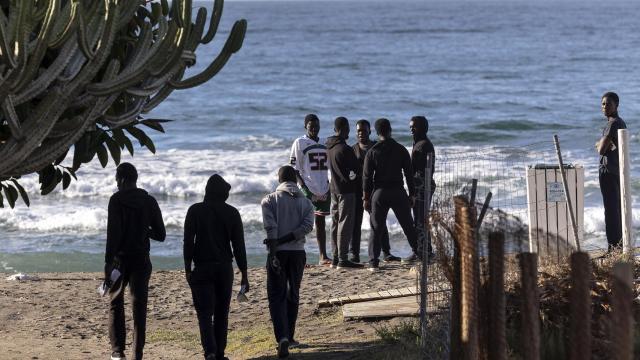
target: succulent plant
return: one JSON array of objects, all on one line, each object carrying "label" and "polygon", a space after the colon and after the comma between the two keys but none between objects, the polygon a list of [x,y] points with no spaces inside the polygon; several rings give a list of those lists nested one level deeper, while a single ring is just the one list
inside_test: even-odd
[{"label": "succulent plant", "polygon": [[[193,19],[191,0],[156,1],[134,0],[0,0],[0,206],[3,206],[2,189],[10,207],[14,206],[19,193],[28,206],[28,196],[17,180],[24,175],[38,172],[42,194],[50,193],[60,182],[67,187],[81,164],[92,161],[96,154],[103,167],[107,165],[109,152],[115,162],[119,164],[121,150],[133,151],[130,135],[155,153],[153,142],[138,126],[143,125],[162,132],[162,120],[144,119],[141,115],[149,112],[169,96],[173,90],[191,88],[205,83],[218,73],[233,54],[241,48],[248,24],[244,18],[235,22],[220,53],[201,73],[185,78],[185,69],[195,64],[197,46],[212,42],[217,32],[223,8],[223,0],[215,0],[209,22],[206,8],[199,8]],[[72,145],[74,150],[72,167],[61,165]]]}]

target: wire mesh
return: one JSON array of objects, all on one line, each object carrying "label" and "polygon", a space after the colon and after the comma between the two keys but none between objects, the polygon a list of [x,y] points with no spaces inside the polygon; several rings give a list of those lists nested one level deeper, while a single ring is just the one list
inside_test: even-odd
[{"label": "wire mesh", "polygon": [[[530,166],[542,164],[552,166],[558,164],[553,142],[547,141],[516,147],[493,147],[477,149],[461,148],[450,148],[439,150],[436,156],[434,177],[436,188],[431,199],[429,215],[425,222],[430,229],[423,238],[431,241],[435,255],[434,261],[428,261],[427,246],[423,247],[424,267],[417,274],[416,284],[420,287],[422,314],[420,323],[422,335],[422,359],[449,359],[456,344],[451,344],[452,334],[456,329],[458,319],[452,319],[452,308],[459,299],[452,299],[452,287],[459,282],[460,273],[456,276],[455,255],[455,196],[462,196],[467,198],[478,217],[476,232],[476,250],[480,259],[488,257],[488,242],[489,234],[497,231],[504,234],[504,253],[510,254],[528,251],[528,223],[529,209],[527,185],[527,170]],[[424,194],[425,181],[416,181]]]}]

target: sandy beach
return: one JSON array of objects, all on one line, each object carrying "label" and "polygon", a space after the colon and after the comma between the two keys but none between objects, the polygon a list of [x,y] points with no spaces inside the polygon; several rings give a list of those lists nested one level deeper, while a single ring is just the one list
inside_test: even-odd
[{"label": "sandy beach", "polygon": [[[109,357],[110,351],[107,328],[108,302],[97,294],[96,289],[100,282],[101,273],[37,273],[38,281],[7,281],[8,274],[3,274],[0,283],[0,346],[3,359],[104,359]],[[338,270],[315,266],[306,269],[301,289],[301,303],[296,336],[303,346],[292,350],[292,359],[390,359],[391,346],[380,341],[376,333],[376,327],[400,323],[401,318],[376,321],[343,321],[340,307],[319,310],[317,303],[319,299],[415,285],[415,276],[407,266],[387,266],[377,273],[371,273],[365,270]],[[151,278],[148,308],[146,359],[202,359],[195,312],[192,305],[191,294],[182,271],[154,271]],[[254,268],[249,271],[251,287],[248,303],[238,303],[234,296],[231,306],[227,356],[231,359],[275,359],[275,347],[266,294],[266,274],[264,268]],[[132,323],[127,294],[127,340],[130,345]],[[239,273],[235,273],[235,289],[239,286]]]}]

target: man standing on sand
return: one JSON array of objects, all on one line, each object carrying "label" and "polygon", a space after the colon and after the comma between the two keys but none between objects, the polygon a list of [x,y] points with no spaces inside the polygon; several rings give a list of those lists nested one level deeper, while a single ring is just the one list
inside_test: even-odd
[{"label": "man standing on sand", "polygon": [[267,235],[265,242],[269,250],[267,265],[267,291],[270,313],[274,328],[274,333],[277,344],[278,358],[288,357],[290,344],[296,344],[294,337],[299,305],[299,290],[306,262],[306,254],[304,249],[305,237],[313,228],[313,205],[299,189],[296,183],[296,172],[292,166],[282,166],[278,172],[278,178],[279,184],[276,191],[266,196],[261,202],[263,225]]},{"label": "man standing on sand", "polygon": [[[414,180],[416,184],[420,184],[420,186],[416,186],[417,200],[413,208],[414,220],[415,226],[418,232],[424,234],[423,239],[427,242],[428,260],[434,257],[429,230],[425,228],[425,223],[424,200],[426,188],[426,181],[430,182],[430,200],[436,189],[436,184],[433,178],[433,174],[435,170],[435,150],[433,145],[427,135],[429,126],[428,121],[425,116],[413,116],[410,121],[409,126],[414,141],[411,156]],[[431,155],[431,179],[425,179],[426,173],[427,155]],[[418,243],[418,252],[422,253],[422,247],[425,244]]]},{"label": "man standing on sand", "polygon": [[619,98],[617,94],[613,92],[606,92],[601,99],[601,109],[606,118],[607,122],[600,139],[596,144],[596,149],[600,155],[599,168],[599,182],[604,204],[605,226],[609,252],[621,246],[622,232],[621,205],[620,192],[620,178],[618,144],[618,130],[627,128],[626,124],[618,115]]},{"label": "man standing on sand", "polygon": [[110,197],[108,208],[107,239],[105,257],[105,279],[110,279],[113,268],[118,269],[121,275],[110,287],[109,335],[112,351],[111,360],[125,359],[125,341],[126,333],[124,309],[124,290],[129,284],[134,324],[132,345],[134,349],[133,359],[142,360],[145,341],[148,286],[152,268],[149,256],[150,238],[159,241],[165,241],[166,234],[161,212],[156,200],[144,190],[137,188],[136,183],[138,176],[136,168],[132,164],[124,162],[117,167],[116,174],[117,192]]},{"label": "man standing on sand", "polygon": [[[352,146],[360,165],[360,170],[357,179],[355,215],[355,219],[353,233],[349,251],[351,255],[350,262],[360,263],[361,228],[363,219],[364,211],[362,195],[363,195],[362,180],[362,169],[364,165],[365,156],[371,147],[377,142],[370,140],[371,129],[369,121],[365,119],[357,120],[356,127],[356,131],[357,143]],[[382,258],[384,262],[389,262],[400,261],[400,258],[391,254],[390,249],[389,235],[386,227],[381,235],[381,240]]]},{"label": "man standing on sand", "polygon": [[346,268],[362,268],[362,264],[352,262],[348,259],[349,249],[353,232],[355,209],[356,185],[360,166],[353,150],[346,142],[350,131],[348,120],[344,117],[337,117],[334,122],[335,135],[328,138],[326,144],[328,149],[329,165],[331,176],[330,188],[331,192],[331,211],[332,215],[331,234],[333,249],[333,261],[332,266],[339,269]]},{"label": "man standing on sand", "polygon": [[290,164],[296,171],[298,185],[305,196],[312,201],[315,211],[315,225],[316,235],[319,251],[319,265],[330,266],[333,261],[327,256],[326,242],[325,216],[329,215],[331,198],[330,199],[328,176],[328,157],[325,144],[319,137],[320,125],[319,118],[314,114],[307,114],[304,120],[304,124],[307,134],[294,140],[291,150]]},{"label": "man standing on sand", "polygon": [[220,175],[216,174],[210,177],[206,185],[204,200],[191,206],[187,213],[184,225],[184,259],[186,279],[191,289],[194,306],[196,310],[199,326],[201,342],[206,360],[229,360],[224,355],[227,342],[228,318],[234,274],[232,263],[233,256],[242,275],[240,284],[244,293],[249,291],[246,254],[242,219],[237,209],[226,203],[231,186]]},{"label": "man standing on sand", "polygon": [[[363,174],[363,197],[364,207],[370,214],[373,231],[369,241],[369,271],[375,271],[379,270],[379,261],[381,237],[386,227],[386,220],[389,209],[393,210],[412,249],[413,254],[401,261],[405,263],[413,263],[421,259],[417,251],[417,236],[411,214],[411,209],[415,201],[415,190],[413,180],[413,173],[410,156],[406,148],[391,137],[392,129],[389,120],[382,118],[376,121],[375,126],[379,141],[368,152],[365,159]],[[403,185],[403,172],[409,192],[408,197]]]}]

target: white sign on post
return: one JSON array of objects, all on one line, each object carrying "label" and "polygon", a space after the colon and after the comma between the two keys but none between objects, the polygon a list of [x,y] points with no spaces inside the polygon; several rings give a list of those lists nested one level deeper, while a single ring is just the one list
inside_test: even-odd
[{"label": "white sign on post", "polygon": [[566,200],[564,189],[562,182],[547,182],[547,202],[565,202]]}]

